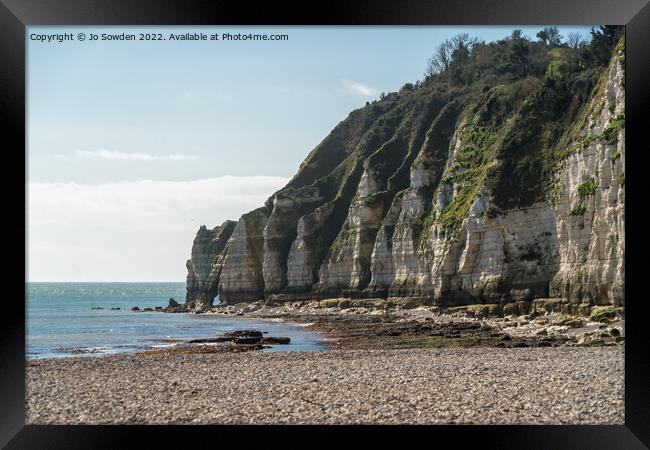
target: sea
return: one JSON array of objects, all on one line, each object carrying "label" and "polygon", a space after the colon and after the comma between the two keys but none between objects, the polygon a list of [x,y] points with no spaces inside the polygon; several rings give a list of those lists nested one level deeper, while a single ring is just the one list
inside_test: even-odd
[{"label": "sea", "polygon": [[153,282],[69,283],[29,282],[26,286],[26,354],[28,358],[48,358],[78,356],[97,356],[128,352],[134,352],[174,345],[178,341],[214,337],[221,333],[238,329],[255,329],[266,333],[270,336],[286,336],[291,338],[290,345],[276,345],[261,351],[313,351],[328,348],[327,340],[315,332],[307,330],[303,327],[270,320],[255,320],[207,315],[153,312],[135,312],[130,310],[135,305],[142,309],[146,307],[167,306],[169,299],[174,298],[180,303],[184,302],[186,284],[178,282]]}]

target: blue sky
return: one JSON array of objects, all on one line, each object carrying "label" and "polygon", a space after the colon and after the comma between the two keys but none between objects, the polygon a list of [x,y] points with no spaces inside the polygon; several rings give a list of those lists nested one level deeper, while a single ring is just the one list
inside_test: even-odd
[{"label": "blue sky", "polygon": [[[520,28],[532,38],[541,27],[502,27],[235,27],[160,27],[140,28],[106,27],[30,27],[27,34],[28,56],[28,175],[30,199],[29,278],[35,281],[182,281],[194,233],[202,222],[211,227],[257,206],[294,174],[301,161],[350,111],[379,96],[422,78],[427,59],[442,40],[464,31],[488,42],[508,36],[513,28]],[[175,32],[288,34],[288,41],[178,41],[98,41],[43,43],[28,39],[31,33],[65,33],[104,33]],[[562,34],[578,31],[588,36],[589,27],[559,27]],[[206,206],[187,207],[191,199]],[[132,251],[127,262],[124,254]]]}]

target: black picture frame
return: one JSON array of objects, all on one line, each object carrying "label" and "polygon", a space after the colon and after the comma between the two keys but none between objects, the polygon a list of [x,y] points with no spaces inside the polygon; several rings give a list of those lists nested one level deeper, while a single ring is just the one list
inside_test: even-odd
[{"label": "black picture frame", "polygon": [[[250,2],[189,0],[184,1],[154,0],[0,0],[0,112],[5,130],[2,136],[5,157],[18,155],[17,162],[4,164],[5,200],[14,200],[16,209],[26,208],[26,194],[17,193],[17,188],[26,178],[26,154],[20,157],[21,149],[26,150],[25,117],[26,27],[36,25],[371,25],[576,25],[605,24],[626,25],[626,144],[633,150],[627,154],[626,175],[626,231],[627,239],[626,262],[625,426],[451,426],[409,427],[407,436],[414,446],[418,437],[433,444],[452,439],[456,446],[472,441],[484,448],[630,449],[650,447],[650,387],[649,340],[644,334],[649,302],[641,295],[642,274],[645,251],[641,202],[644,166],[639,158],[647,147],[641,113],[649,106],[649,89],[645,79],[650,70],[650,7],[647,0],[544,0],[473,0],[453,1],[412,0],[397,2],[385,0],[354,0],[308,4],[266,2],[251,6]],[[14,272],[5,281],[14,288],[3,301],[0,352],[0,444],[12,448],[123,448],[141,438],[170,443],[173,436],[221,445],[225,437],[236,438],[238,445],[247,444],[254,435],[251,428],[210,426],[193,427],[115,426],[25,426],[25,334],[24,305],[16,300],[23,290],[19,286],[25,276],[25,262],[18,248],[15,253],[6,251],[5,260]],[[6,215],[5,240],[19,242],[22,215],[15,213]],[[370,426],[346,428],[361,432],[369,438],[381,439],[386,432],[404,429]],[[328,434],[323,443],[340,437],[341,427],[327,427]],[[279,438],[287,429],[278,427],[263,427],[262,431]],[[301,434],[312,435],[323,427],[300,427]]]}]

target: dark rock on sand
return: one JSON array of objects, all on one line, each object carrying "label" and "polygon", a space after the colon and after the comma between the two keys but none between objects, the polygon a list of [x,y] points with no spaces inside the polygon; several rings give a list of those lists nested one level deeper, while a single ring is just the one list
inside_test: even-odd
[{"label": "dark rock on sand", "polygon": [[234,340],[235,344],[255,344],[260,343],[262,337],[258,337],[254,336],[252,337],[241,337],[237,338]]},{"label": "dark rock on sand", "polygon": [[138,306],[134,306],[130,309],[133,311],[140,311],[140,308]]},{"label": "dark rock on sand", "polygon": [[231,342],[239,346],[255,346],[255,348],[264,348],[265,345],[272,345],[276,344],[285,345],[290,343],[290,337],[275,337],[263,336],[262,332],[255,330],[235,330],[230,332],[225,333],[221,336],[214,338],[194,339],[186,342],[190,344],[221,343],[226,342]]},{"label": "dark rock on sand", "polygon": [[614,320],[617,315],[617,311],[615,307],[611,306],[597,306],[592,308],[589,319],[593,321],[600,322],[606,322],[609,320]]},{"label": "dark rock on sand", "polygon": [[163,309],[162,310],[163,312],[170,313],[183,313],[188,312],[187,308],[184,305],[178,304],[173,298],[169,300],[169,305]]},{"label": "dark rock on sand", "polygon": [[223,336],[228,338],[251,337],[261,338],[263,334],[262,332],[255,330],[235,330],[233,331],[224,333]]},{"label": "dark rock on sand", "polygon": [[290,343],[290,338],[288,337],[265,337],[261,339],[261,343],[263,344],[267,344],[271,345],[275,344],[286,345]]},{"label": "dark rock on sand", "polygon": [[146,312],[150,312],[154,311],[153,308],[147,307],[142,310]]},{"label": "dark rock on sand", "polygon": [[229,339],[219,338],[203,338],[201,339],[195,339],[187,341],[187,343],[193,344],[200,343],[216,343],[225,342],[229,341]]}]

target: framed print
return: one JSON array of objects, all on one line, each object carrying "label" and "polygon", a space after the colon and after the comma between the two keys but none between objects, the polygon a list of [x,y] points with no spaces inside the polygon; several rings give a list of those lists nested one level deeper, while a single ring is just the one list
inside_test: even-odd
[{"label": "framed print", "polygon": [[[0,8],[2,106],[11,163],[7,197],[24,209],[24,266],[12,260],[8,267],[24,274],[24,304],[17,293],[7,296],[2,348],[2,444],[10,448],[121,448],[138,437],[214,439],[227,435],[246,442],[257,433],[366,431],[380,437],[389,430],[493,448],[645,448],[648,444],[648,340],[643,335],[647,307],[641,292],[643,251],[642,184],[643,112],[647,103],[649,6],[643,1],[605,2],[413,2],[357,1],[300,9],[268,3],[256,7],[232,2],[4,1]],[[16,213],[7,214],[8,241],[19,241],[22,225]],[[6,278],[18,290],[20,274]],[[14,193],[25,178],[24,195]]]}]

